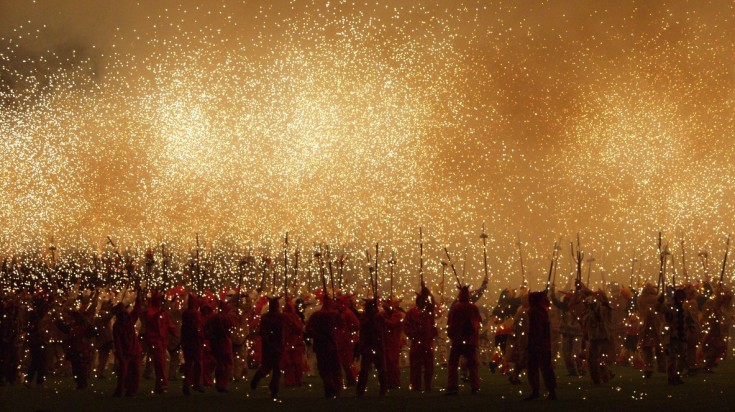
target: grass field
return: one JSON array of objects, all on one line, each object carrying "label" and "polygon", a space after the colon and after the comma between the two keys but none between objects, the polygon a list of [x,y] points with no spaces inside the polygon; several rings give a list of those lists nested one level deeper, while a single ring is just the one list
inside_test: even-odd
[{"label": "grass field", "polygon": [[[480,394],[472,395],[466,386],[458,397],[445,397],[441,390],[425,393],[413,393],[404,389],[390,392],[386,397],[378,397],[373,378],[367,394],[362,400],[355,397],[353,388],[346,389],[338,399],[323,399],[321,383],[318,378],[307,378],[305,388],[282,388],[280,402],[268,400],[267,378],[256,391],[250,391],[246,382],[234,383],[230,393],[220,394],[213,390],[186,398],[180,391],[180,381],[171,382],[169,392],[163,395],[152,395],[153,380],[142,380],[140,394],[134,398],[113,399],[114,379],[94,380],[92,387],[84,391],[75,391],[71,378],[59,379],[53,378],[42,388],[29,389],[21,385],[0,388],[0,411],[168,411],[213,411],[218,412],[252,410],[263,411],[326,411],[330,410],[353,411],[429,411],[494,410],[505,411],[526,410],[555,411],[588,410],[592,412],[609,411],[636,411],[641,410],[661,412],[682,411],[735,411],[735,363],[726,360],[712,375],[700,375],[688,378],[683,386],[669,386],[664,374],[656,374],[649,380],[644,380],[640,371],[630,368],[614,367],[616,376],[608,386],[594,387],[588,377],[576,378],[566,377],[561,370],[557,370],[559,385],[557,401],[538,400],[526,402],[521,399],[529,393],[528,385],[512,386],[501,374],[492,374],[485,368],[481,369],[482,388]],[[435,387],[442,388],[446,383],[446,371],[439,368]],[[404,370],[403,382],[407,381]]]}]

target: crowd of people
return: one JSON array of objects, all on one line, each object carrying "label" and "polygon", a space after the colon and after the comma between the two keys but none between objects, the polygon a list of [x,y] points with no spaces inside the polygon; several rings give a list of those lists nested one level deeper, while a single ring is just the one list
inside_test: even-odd
[{"label": "crowd of people", "polygon": [[[477,305],[487,288],[487,278],[476,291],[461,284],[454,299],[437,299],[423,283],[411,301],[375,295],[360,299],[351,294],[323,288],[293,296],[269,294],[257,289],[197,293],[182,286],[159,290],[131,282],[130,288],[110,285],[84,288],[79,284],[66,290],[38,287],[32,290],[3,290],[0,302],[0,385],[42,386],[50,374],[72,378],[80,391],[88,387],[92,378],[105,379],[113,372],[117,382],[113,396],[135,396],[140,390],[141,376],[153,379],[153,393],[166,393],[172,380],[178,381],[184,395],[211,390],[227,393],[232,382],[249,378],[251,389],[260,390],[260,381],[269,377],[269,396],[278,399],[282,384],[293,388],[304,384],[304,375],[319,375],[326,397],[336,397],[349,388],[360,398],[365,395],[372,368],[376,369],[380,396],[399,389],[428,392],[436,390],[435,371],[438,364],[449,369],[444,394],[458,395],[462,378],[474,394],[482,389],[478,370],[485,365],[494,373],[507,374],[510,384],[519,384],[525,372],[530,390],[526,400],[542,397],[540,378],[544,381],[547,399],[557,399],[555,365],[557,357],[569,376],[588,376],[593,385],[602,385],[613,379],[612,364],[639,368],[645,378],[664,372],[673,386],[698,373],[711,373],[726,356],[732,317],[732,292],[720,282],[660,287],[647,283],[638,288],[615,285],[593,291],[578,280],[564,291],[552,286],[536,292],[523,288],[502,290],[496,305]],[[407,356],[409,382],[401,382],[401,371]]]}]

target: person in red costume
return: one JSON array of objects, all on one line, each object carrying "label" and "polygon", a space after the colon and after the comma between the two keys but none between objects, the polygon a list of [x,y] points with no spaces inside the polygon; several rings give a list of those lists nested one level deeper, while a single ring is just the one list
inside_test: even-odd
[{"label": "person in red costume", "polygon": [[340,371],[340,367],[336,337],[337,332],[342,326],[342,319],[332,299],[326,294],[323,299],[323,303],[322,307],[311,315],[307,322],[306,329],[307,334],[313,341],[313,348],[317,358],[317,368],[324,385],[324,390],[326,398],[332,398],[338,396],[342,386],[342,377]]},{"label": "person in red costume", "polygon": [[141,296],[138,294],[133,308],[131,312],[127,311],[122,302],[118,303],[113,310],[115,321],[112,330],[117,368],[117,385],[114,394],[115,397],[121,397],[125,392],[125,396],[134,396],[138,391],[140,380],[140,371],[142,355],[142,350],[139,338],[136,332],[135,325],[140,317],[142,310]]},{"label": "person in red costume", "polygon": [[272,399],[276,399],[278,395],[281,372],[281,362],[285,349],[284,332],[285,322],[284,315],[280,312],[279,297],[269,298],[268,305],[268,312],[262,316],[260,323],[260,334],[262,342],[262,361],[260,366],[254,375],[250,384],[252,390],[256,389],[258,384],[261,379],[271,373],[271,381],[269,385],[270,393]]},{"label": "person in red costume", "polygon": [[337,300],[337,308],[340,314],[342,321],[342,326],[337,332],[337,344],[340,364],[345,377],[345,382],[347,386],[352,386],[356,384],[357,372],[354,363],[354,356],[355,346],[358,340],[360,327],[359,320],[352,308],[352,295],[341,295]]},{"label": "person in red costume", "polygon": [[248,356],[248,367],[256,369],[260,366],[262,358],[262,341],[258,332],[260,328],[261,315],[263,308],[268,302],[267,296],[261,296],[256,302],[252,310],[247,316],[247,327],[250,332],[247,338]]},{"label": "person in red costume", "polygon": [[212,351],[212,346],[209,337],[206,333],[206,326],[210,319],[215,315],[214,310],[216,303],[209,297],[202,296],[202,298],[200,311],[204,338],[202,346],[202,383],[204,387],[209,387],[213,386],[213,378],[212,376],[216,368],[216,360]]},{"label": "person in red costume", "polygon": [[29,313],[26,338],[28,345],[30,360],[27,373],[25,379],[26,386],[30,386],[35,377],[38,386],[43,385],[47,373],[49,368],[48,355],[49,340],[48,335],[49,323],[51,318],[50,314],[51,302],[53,298],[51,294],[40,291],[33,296],[32,303],[32,309]]},{"label": "person in red costume", "polygon": [[422,285],[422,291],[416,295],[416,306],[410,309],[407,314],[404,323],[405,333],[411,341],[409,354],[410,370],[410,386],[412,391],[422,391],[422,370],[423,372],[423,390],[431,391],[434,368],[434,339],[438,334],[435,322],[434,304],[432,295],[426,287]]},{"label": "person in red costume", "polygon": [[460,357],[464,357],[467,361],[471,386],[473,393],[479,392],[478,356],[479,332],[481,320],[479,310],[476,305],[470,302],[469,286],[461,286],[457,302],[453,304],[449,311],[447,325],[448,329],[447,333],[451,343],[448,365],[448,382],[446,395],[456,395],[458,391],[458,369]]},{"label": "person in red costume", "polygon": [[163,295],[158,291],[153,290],[147,310],[144,314],[143,319],[145,330],[145,342],[149,349],[149,355],[153,362],[156,379],[155,388],[154,392],[160,394],[164,393],[168,385],[168,379],[165,365],[169,339],[169,334],[174,335],[178,333],[175,326],[162,306],[163,300]]},{"label": "person in red costume", "polygon": [[548,312],[550,304],[546,291],[541,292],[533,292],[529,293],[529,304],[528,317],[529,323],[528,350],[528,379],[532,389],[532,393],[524,400],[532,400],[540,397],[540,387],[539,372],[543,376],[545,385],[548,391],[547,399],[552,400],[556,399],[556,378],[552,363],[551,351],[550,324]]},{"label": "person in red costume", "polygon": [[66,348],[66,357],[70,362],[72,366],[72,371],[78,389],[85,389],[88,385],[91,369],[93,350],[92,338],[96,335],[96,330],[92,322],[92,318],[94,313],[94,305],[90,305],[90,308],[85,312],[75,310],[70,312],[71,319],[71,323],[66,323],[60,320],[56,321],[56,326],[69,337],[65,340]]},{"label": "person in red costume", "polygon": [[360,370],[358,376],[356,391],[358,397],[364,396],[367,385],[367,379],[373,364],[378,372],[379,392],[381,396],[386,394],[387,390],[386,365],[384,339],[385,328],[383,324],[383,318],[379,316],[377,304],[377,298],[369,300],[365,301],[364,311],[360,321],[360,332],[358,345],[360,354]]},{"label": "person in red costume", "polygon": [[200,311],[200,298],[190,293],[187,308],[182,315],[181,338],[181,345],[184,357],[184,370],[183,393],[190,396],[192,386],[197,391],[201,392],[205,391],[202,385],[203,368],[202,364],[204,336],[202,317]]},{"label": "person in red costume", "polygon": [[209,319],[205,325],[205,334],[209,339],[211,350],[215,363],[215,387],[218,392],[224,393],[228,392],[229,384],[232,378],[234,359],[231,334],[234,324],[232,320],[229,307],[223,299],[219,304],[219,312],[215,314]]},{"label": "person in red costume", "polygon": [[285,305],[283,316],[284,318],[284,332],[285,350],[281,366],[285,373],[284,381],[287,386],[301,386],[302,384],[305,347],[304,336],[304,324],[300,317],[296,312],[295,306],[291,300],[288,300]]},{"label": "person in red costume", "polygon": [[383,311],[379,313],[385,330],[384,337],[384,341],[386,364],[386,370],[387,386],[389,390],[400,388],[400,368],[399,364],[400,352],[402,345],[403,319],[403,313],[398,310],[400,302],[391,297],[383,302]]}]

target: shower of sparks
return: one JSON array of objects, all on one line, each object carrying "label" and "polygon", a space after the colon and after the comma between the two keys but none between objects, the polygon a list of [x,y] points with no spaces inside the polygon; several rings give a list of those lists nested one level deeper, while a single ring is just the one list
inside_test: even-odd
[{"label": "shower of sparks", "polygon": [[[727,1],[691,2],[675,1],[654,7],[644,2],[545,2],[530,9],[515,2],[293,2],[275,5],[223,1],[195,3],[165,1],[154,7],[131,2],[69,2],[54,14],[39,4],[0,6],[0,73],[0,190],[0,245],[3,255],[48,260],[50,242],[58,246],[57,257],[113,253],[105,238],[110,235],[124,254],[139,256],[165,242],[175,256],[172,271],[184,274],[198,233],[211,271],[224,277],[238,273],[238,259],[249,253],[282,258],[282,233],[292,234],[290,253],[324,243],[347,255],[346,278],[367,280],[363,250],[380,241],[385,265],[393,248],[397,253],[397,284],[406,290],[418,284],[418,228],[423,226],[426,274],[435,287],[439,284],[444,245],[456,256],[469,247],[467,281],[478,285],[483,273],[481,227],[487,223],[489,260],[494,286],[517,285],[521,279],[515,236],[520,229],[528,281],[535,289],[544,285],[551,247],[562,235],[562,246],[581,232],[584,250],[595,257],[593,283],[602,283],[601,270],[609,280],[628,283],[631,258],[638,257],[644,279],[657,271],[656,236],[662,230],[673,249],[684,239],[691,257],[689,272],[702,274],[696,253],[707,249],[715,262],[724,252],[724,236],[735,228],[735,115],[734,4]],[[83,9],[90,18],[76,36],[53,42]],[[563,246],[559,282],[566,282],[574,268]]]}]

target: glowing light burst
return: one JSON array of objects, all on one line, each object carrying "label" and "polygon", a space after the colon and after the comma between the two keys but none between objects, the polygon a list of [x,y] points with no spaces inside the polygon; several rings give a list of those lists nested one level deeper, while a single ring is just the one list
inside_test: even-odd
[{"label": "glowing light burst", "polygon": [[[213,255],[218,247],[241,251],[252,247],[276,255],[283,232],[289,231],[304,249],[316,241],[344,248],[352,257],[349,276],[364,270],[361,249],[377,240],[398,252],[397,278],[403,288],[414,284],[417,227],[424,226],[427,245],[426,269],[431,282],[438,281],[444,244],[457,254],[469,247],[468,278],[477,284],[482,271],[479,227],[487,222],[490,264],[499,286],[520,280],[514,234],[521,228],[531,285],[541,285],[550,248],[560,235],[567,239],[578,231],[611,279],[625,280],[632,253],[652,268],[656,267],[653,237],[659,229],[698,248],[717,250],[723,233],[733,230],[735,171],[730,163],[735,154],[732,43],[723,27],[733,27],[732,5],[697,8],[683,3],[669,9],[651,7],[644,15],[634,6],[611,11],[593,4],[540,4],[528,11],[512,2],[495,4],[440,2],[436,5],[295,2],[246,6],[224,1],[206,7],[164,3],[146,12],[142,5],[131,8],[139,18],[118,27],[99,50],[26,52],[22,45],[48,36],[43,27],[20,25],[2,39],[0,55],[0,122],[2,165],[0,169],[0,241],[6,255],[46,244],[52,235],[61,247],[103,249],[105,236],[111,235],[133,254],[165,240],[184,260],[199,232]],[[235,270],[222,260],[222,272]]]}]

